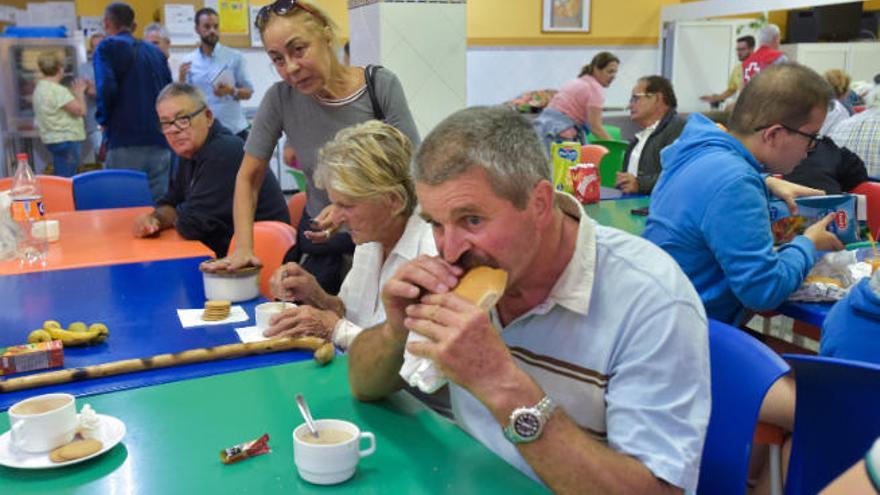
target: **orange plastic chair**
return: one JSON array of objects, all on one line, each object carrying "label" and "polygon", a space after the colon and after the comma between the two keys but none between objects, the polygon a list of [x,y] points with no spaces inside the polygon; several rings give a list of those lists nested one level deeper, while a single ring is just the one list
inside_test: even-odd
[{"label": "orange plastic chair", "polygon": [[290,217],[290,223],[296,230],[300,222],[307,198],[305,191],[299,192],[291,196],[287,203]]},{"label": "orange plastic chair", "polygon": [[880,183],[867,181],[860,184],[849,192],[864,195],[867,199],[867,223],[870,230],[875,237],[880,233]]},{"label": "orange plastic chair", "polygon": [[[267,298],[272,299],[271,291],[269,282],[272,275],[281,265],[288,250],[296,244],[296,230],[289,225],[278,221],[260,221],[254,223],[254,251],[256,256],[262,263],[263,267],[260,273],[260,293]],[[235,243],[235,236],[230,243],[229,253],[233,251]]]},{"label": "orange plastic chair", "polygon": [[581,146],[581,157],[580,159],[581,163],[592,163],[598,167],[602,159],[609,151],[607,148],[601,145],[591,144]]},{"label": "orange plastic chair", "polygon": [[[75,210],[73,195],[72,179],[68,178],[48,175],[38,175],[37,178],[42,189],[43,195],[44,206],[46,213],[54,213],[71,211]],[[12,178],[2,178],[0,181],[0,191],[10,190],[12,186]]]}]

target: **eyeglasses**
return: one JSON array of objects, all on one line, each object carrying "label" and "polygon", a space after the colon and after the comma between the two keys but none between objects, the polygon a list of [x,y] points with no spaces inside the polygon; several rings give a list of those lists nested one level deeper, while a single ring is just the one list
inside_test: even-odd
[{"label": "eyeglasses", "polygon": [[[778,124],[782,128],[791,133],[799,135],[808,139],[809,140],[807,150],[811,151],[816,148],[817,143],[823,138],[819,133],[811,134],[805,133],[797,129],[791,127],[784,124]],[[755,132],[759,132],[769,128],[776,124],[771,124],[755,128]]]},{"label": "eyeglasses", "polygon": [[654,95],[654,93],[634,93],[629,100],[630,104],[634,104],[642,97],[646,97]]},{"label": "eyeglasses", "polygon": [[161,131],[164,133],[172,132],[172,127],[178,131],[183,131],[191,126],[193,118],[203,112],[208,106],[202,106],[201,108],[191,113],[180,116],[170,121],[160,121]]},{"label": "eyeglasses", "polygon": [[308,13],[320,21],[323,25],[327,25],[326,20],[313,9],[295,0],[277,0],[273,3],[262,7],[258,12],[255,18],[254,25],[261,33],[270,19],[271,13],[280,16],[286,16],[296,8],[299,8]]}]

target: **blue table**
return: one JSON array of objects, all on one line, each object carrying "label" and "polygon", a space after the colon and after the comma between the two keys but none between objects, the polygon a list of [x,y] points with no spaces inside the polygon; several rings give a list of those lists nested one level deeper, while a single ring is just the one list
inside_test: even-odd
[{"label": "blue table", "polygon": [[[88,323],[104,322],[110,330],[110,339],[97,346],[65,349],[65,367],[70,368],[240,342],[233,328],[254,325],[253,308],[261,299],[240,303],[251,318],[248,322],[182,329],[175,309],[202,308],[205,300],[199,264],[205,257],[179,259],[33,273],[0,277],[0,299],[8,310],[0,312],[0,346],[24,343],[30,331],[41,327],[43,320],[56,320],[66,326],[75,321]],[[79,396],[88,395],[308,359],[312,354],[305,351],[290,351],[153,370],[0,394],[0,410],[4,410],[17,401],[36,394],[63,391]]]}]

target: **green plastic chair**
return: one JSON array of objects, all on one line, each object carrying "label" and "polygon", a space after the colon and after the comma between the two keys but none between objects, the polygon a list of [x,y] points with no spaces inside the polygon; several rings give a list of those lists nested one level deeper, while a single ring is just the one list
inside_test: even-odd
[{"label": "green plastic chair", "polygon": [[300,170],[289,168],[284,169],[294,178],[297,184],[298,191],[302,192],[306,192],[306,182],[304,173]]},{"label": "green plastic chair", "polygon": [[[604,128],[611,138],[616,141],[622,141],[622,136],[620,127],[608,124],[603,124]],[[587,142],[593,144],[601,144],[600,139],[591,133],[587,135]]]},{"label": "green plastic chair", "polygon": [[614,187],[616,179],[616,173],[622,171],[624,156],[629,143],[621,140],[598,140],[592,143],[606,148],[608,152],[602,159],[599,165],[600,182],[601,186],[608,187]]}]

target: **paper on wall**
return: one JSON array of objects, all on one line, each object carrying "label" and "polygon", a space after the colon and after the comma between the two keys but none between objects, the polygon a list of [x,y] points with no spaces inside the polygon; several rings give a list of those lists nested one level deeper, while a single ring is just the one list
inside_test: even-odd
[{"label": "paper on wall", "polygon": [[194,28],[195,7],[191,4],[165,4],[164,11],[165,26],[168,30],[172,45],[197,45],[199,41]]},{"label": "paper on wall", "polygon": [[[259,30],[255,26],[250,30],[251,46],[254,47],[261,47],[263,46]],[[258,13],[262,6],[250,5],[250,16],[249,23],[252,27]]]}]

